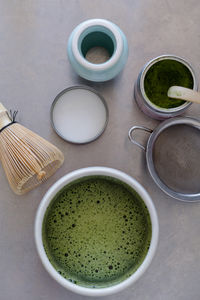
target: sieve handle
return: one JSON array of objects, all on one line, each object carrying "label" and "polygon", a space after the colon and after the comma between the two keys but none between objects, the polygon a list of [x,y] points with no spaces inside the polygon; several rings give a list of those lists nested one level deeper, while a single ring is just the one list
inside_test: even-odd
[{"label": "sieve handle", "polygon": [[137,130],[141,130],[151,133],[153,132],[153,130],[143,126],[134,126],[129,130],[128,135],[129,138],[132,143],[138,146],[143,150],[146,151],[146,150],[145,146],[142,145],[134,139],[133,134],[133,132]]}]

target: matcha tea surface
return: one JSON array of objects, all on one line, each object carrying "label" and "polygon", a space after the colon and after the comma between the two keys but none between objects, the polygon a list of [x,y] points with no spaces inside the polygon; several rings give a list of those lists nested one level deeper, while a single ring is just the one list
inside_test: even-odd
[{"label": "matcha tea surface", "polygon": [[171,108],[178,107],[186,102],[182,100],[171,100],[167,95],[168,89],[172,86],[177,85],[175,86],[180,86],[193,89],[193,78],[191,73],[189,69],[183,64],[175,60],[165,59],[158,62],[151,66],[147,72],[144,79],[144,88],[146,95],[151,102],[158,106],[162,108]]},{"label": "matcha tea surface", "polygon": [[68,185],[57,194],[47,209],[43,223],[43,241],[46,253],[50,261],[54,267],[62,276],[76,284],[87,287],[96,288],[104,287],[116,284],[129,277],[140,265],[146,256],[151,240],[151,223],[148,211],[143,201],[131,188],[117,180],[109,177],[97,176],[85,178],[74,182]]}]

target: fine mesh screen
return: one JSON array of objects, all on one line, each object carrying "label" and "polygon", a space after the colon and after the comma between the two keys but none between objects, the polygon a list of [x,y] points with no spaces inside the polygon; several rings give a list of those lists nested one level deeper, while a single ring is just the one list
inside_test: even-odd
[{"label": "fine mesh screen", "polygon": [[163,182],[171,189],[177,192],[186,193],[191,194],[200,193],[200,130],[194,127],[187,125],[174,125],[164,130],[158,137],[155,142],[153,152],[153,160],[155,169],[158,175]]}]

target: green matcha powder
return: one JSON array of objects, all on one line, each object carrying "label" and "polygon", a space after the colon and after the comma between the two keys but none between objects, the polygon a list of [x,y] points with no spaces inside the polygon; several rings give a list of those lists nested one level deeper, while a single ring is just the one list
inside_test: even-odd
[{"label": "green matcha powder", "polygon": [[46,212],[43,224],[43,241],[48,258],[57,271],[65,278],[81,286],[99,288],[116,284],[129,277],[142,263],[147,253],[151,239],[151,223],[148,211],[142,199],[131,189],[120,181],[111,179],[110,177],[97,176],[93,177],[88,177],[68,185],[60,192],[56,196],[48,208]]},{"label": "green matcha powder", "polygon": [[168,89],[172,86],[177,85],[175,86],[180,86],[193,89],[193,78],[191,73],[189,69],[183,64],[175,60],[165,59],[158,62],[151,66],[147,72],[144,79],[144,88],[146,95],[150,101],[159,107],[164,108],[171,108],[178,107],[186,102],[182,100],[171,100],[167,95]]}]

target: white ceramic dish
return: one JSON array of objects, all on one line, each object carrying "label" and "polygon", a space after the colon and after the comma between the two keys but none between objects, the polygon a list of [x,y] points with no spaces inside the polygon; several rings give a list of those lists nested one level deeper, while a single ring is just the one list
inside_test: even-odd
[{"label": "white ceramic dish", "polygon": [[[56,182],[47,192],[43,198],[40,204],[36,215],[35,224],[35,240],[38,253],[41,260],[44,266],[50,275],[60,284],[64,287],[76,293],[87,296],[103,296],[116,293],[124,289],[132,284],[138,280],[146,270],[150,264],[152,260],[156,250],[158,239],[159,228],[157,214],[153,203],[150,197],[144,188],[134,179],[130,176],[118,170],[110,168],[104,167],[90,167],[76,170],[66,175]],[[49,261],[43,246],[42,237],[42,229],[43,219],[47,208],[49,204],[54,197],[64,186],[73,181],[80,178],[87,176],[94,176],[97,175],[108,176],[116,178],[125,183],[135,190],[141,197],[145,203],[148,209],[150,215],[152,226],[152,236],[150,245],[149,250],[144,260],[137,270],[128,278],[118,284],[111,286],[103,288],[93,288],[83,287],[75,284],[67,280],[63,277],[57,272]]]}]

